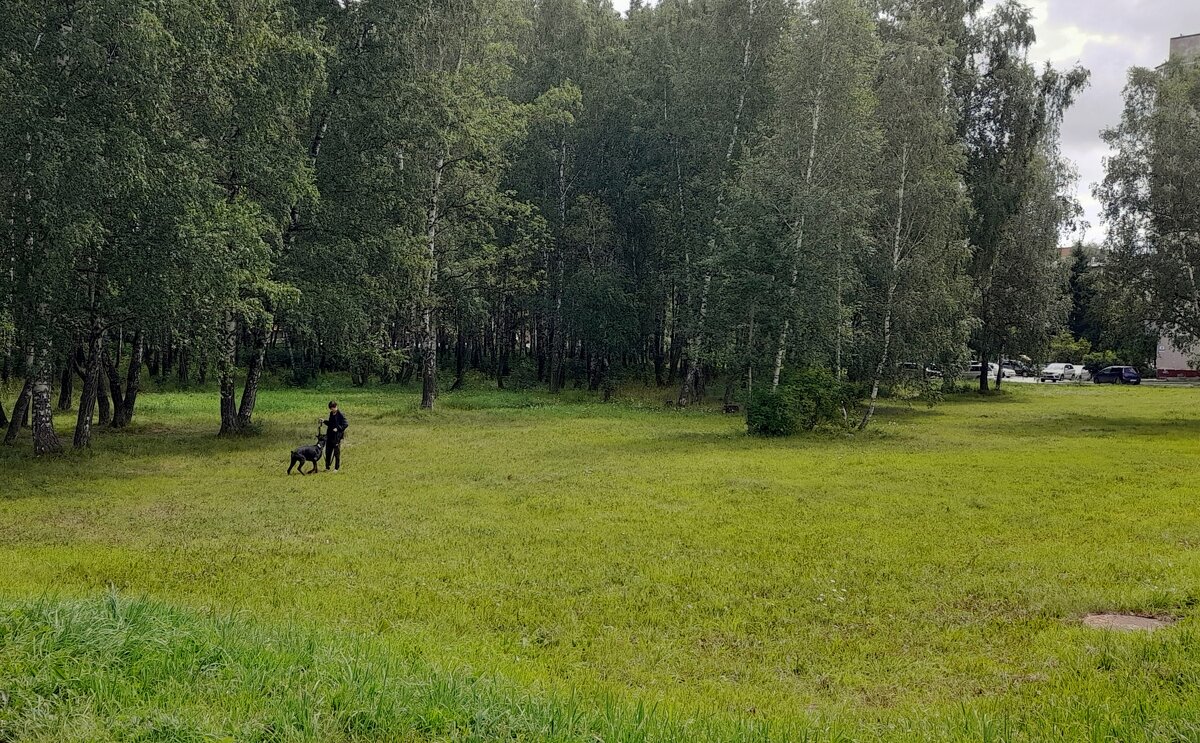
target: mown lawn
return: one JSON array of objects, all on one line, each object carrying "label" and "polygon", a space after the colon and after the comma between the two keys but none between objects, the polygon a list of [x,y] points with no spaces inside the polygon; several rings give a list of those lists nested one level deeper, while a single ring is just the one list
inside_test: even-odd
[{"label": "mown lawn", "polygon": [[[1200,410],[1198,389],[1012,386],[1000,397],[965,396],[932,409],[919,404],[886,405],[873,431],[859,436],[819,435],[772,442],[748,438],[736,416],[664,410],[650,393],[605,405],[578,396],[474,391],[445,395],[438,413],[421,414],[413,392],[381,388],[337,393],[352,424],[342,474],[286,478],[287,451],[311,437],[331,392],[269,391],[261,396],[262,435],[231,442],[214,438],[215,394],[162,393],[144,396],[132,431],[101,435],[92,453],[36,462],[21,448],[0,452],[0,625],[0,740],[421,740],[444,739],[663,740],[753,738],[1200,739],[1200,645],[1195,630],[1200,584]],[[1082,614],[1115,609],[1180,620],[1157,634],[1114,635],[1080,626]],[[392,699],[369,725],[341,722],[349,699]],[[215,652],[225,675],[198,674]],[[283,702],[313,699],[312,713]],[[170,725],[145,723],[170,712]]]}]

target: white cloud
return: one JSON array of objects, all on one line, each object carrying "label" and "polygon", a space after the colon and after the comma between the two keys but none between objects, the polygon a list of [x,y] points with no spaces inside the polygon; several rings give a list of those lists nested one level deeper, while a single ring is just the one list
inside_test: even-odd
[{"label": "white cloud", "polygon": [[1026,0],[1031,9],[1038,38],[1032,57],[1039,63],[1048,62],[1060,68],[1081,64],[1092,72],[1090,85],[1067,115],[1063,125],[1063,153],[1075,163],[1079,172],[1078,197],[1085,209],[1090,228],[1086,237],[1096,241],[1103,238],[1099,204],[1091,194],[1092,186],[1103,178],[1103,158],[1109,153],[1099,136],[1101,131],[1118,123],[1122,107],[1122,93],[1128,69],[1135,66],[1154,67],[1166,59],[1171,36],[1200,32],[1200,4],[1194,0]]}]

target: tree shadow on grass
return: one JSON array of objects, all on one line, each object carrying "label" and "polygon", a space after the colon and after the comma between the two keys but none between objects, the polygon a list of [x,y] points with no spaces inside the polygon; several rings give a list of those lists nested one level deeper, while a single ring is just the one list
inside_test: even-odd
[{"label": "tree shadow on grass", "polygon": [[1148,438],[1169,438],[1173,436],[1183,435],[1194,438],[1200,437],[1200,418],[1159,420],[1127,416],[1109,416],[1084,413],[1061,413],[1038,421],[1009,421],[1001,420],[989,424],[988,428],[990,432],[1002,435],[1021,436],[1045,436],[1085,438],[1118,438],[1125,437]]},{"label": "tree shadow on grass", "polygon": [[137,477],[148,473],[147,463],[174,457],[193,458],[202,463],[232,455],[272,451],[278,453],[271,461],[281,460],[286,468],[288,452],[306,440],[296,438],[291,426],[269,423],[252,435],[217,437],[212,426],[187,423],[167,425],[153,421],[140,421],[120,431],[101,427],[94,428],[91,447],[81,451],[71,449],[72,429],[60,425],[58,432],[65,450],[61,455],[33,456],[30,431],[24,430],[12,446],[0,446],[0,466],[4,471],[0,501],[36,495],[47,483],[64,483],[79,487],[118,476]]}]

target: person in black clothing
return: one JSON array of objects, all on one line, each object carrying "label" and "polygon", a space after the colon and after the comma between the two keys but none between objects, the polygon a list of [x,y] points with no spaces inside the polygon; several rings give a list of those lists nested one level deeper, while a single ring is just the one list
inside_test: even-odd
[{"label": "person in black clothing", "polygon": [[338,408],[336,401],[331,401],[328,406],[329,410],[329,418],[322,423],[326,426],[327,438],[325,452],[325,471],[329,471],[331,460],[333,461],[333,469],[335,473],[340,471],[340,447],[345,431],[348,427],[348,422],[345,416]]}]

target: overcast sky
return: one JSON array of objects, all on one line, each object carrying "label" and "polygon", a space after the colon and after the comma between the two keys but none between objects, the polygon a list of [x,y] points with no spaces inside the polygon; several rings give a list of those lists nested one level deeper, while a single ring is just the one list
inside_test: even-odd
[{"label": "overcast sky", "polygon": [[[1038,40],[1034,55],[1038,62],[1048,61],[1059,67],[1069,67],[1078,61],[1092,72],[1091,84],[1064,121],[1063,151],[1076,165],[1080,175],[1078,191],[1091,225],[1087,238],[1097,240],[1103,237],[1098,205],[1091,193],[1092,185],[1103,178],[1103,160],[1107,151],[1099,136],[1100,130],[1117,122],[1122,108],[1121,94],[1127,71],[1131,66],[1156,66],[1167,58],[1170,37],[1200,32],[1200,0],[1024,0],[1033,9]],[[612,0],[619,11],[627,10],[629,0]]]}]

